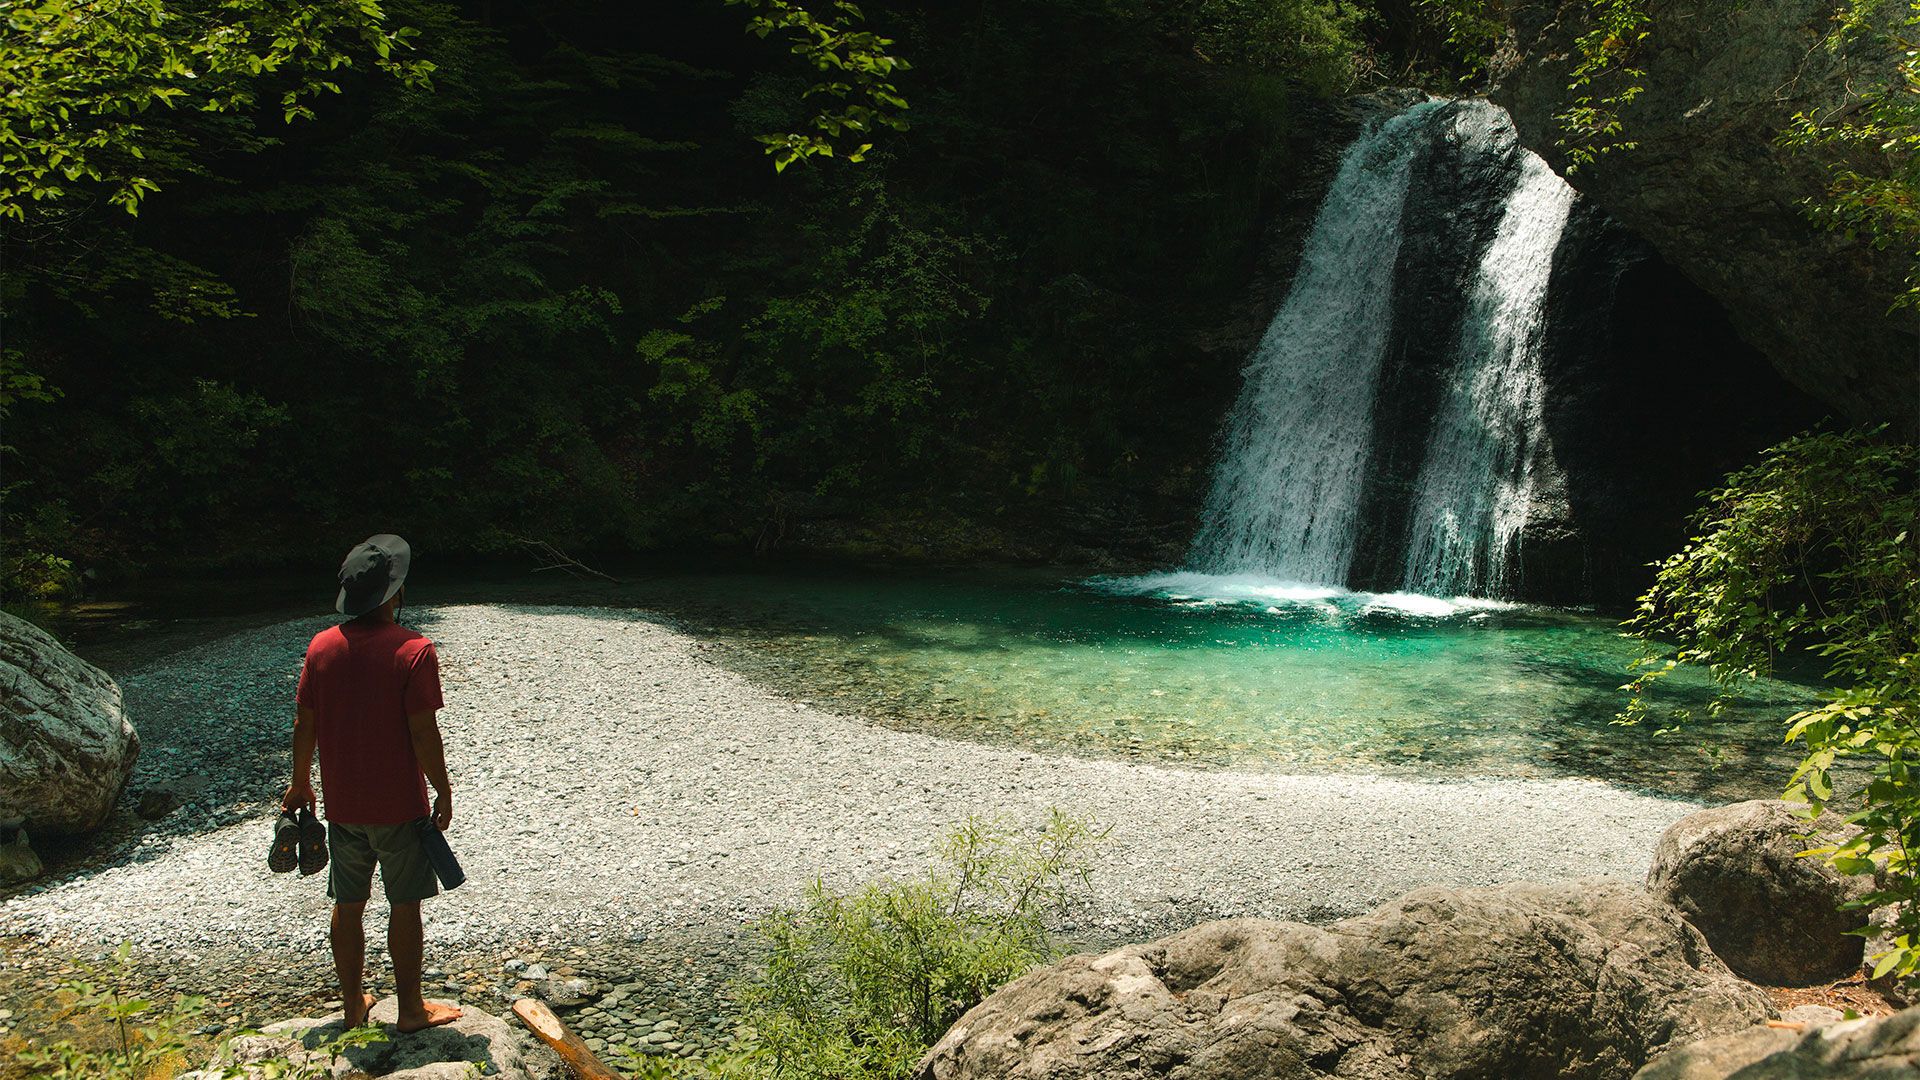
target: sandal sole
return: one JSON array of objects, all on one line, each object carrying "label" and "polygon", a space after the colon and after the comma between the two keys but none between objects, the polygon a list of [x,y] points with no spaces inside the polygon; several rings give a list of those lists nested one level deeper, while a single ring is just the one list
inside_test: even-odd
[{"label": "sandal sole", "polygon": [[284,873],[293,870],[298,863],[297,837],[292,829],[277,832],[268,857],[268,868],[275,873]]},{"label": "sandal sole", "polygon": [[329,860],[326,845],[326,828],[318,819],[311,816],[304,816],[299,829],[299,868],[303,876],[310,876],[325,868]]}]

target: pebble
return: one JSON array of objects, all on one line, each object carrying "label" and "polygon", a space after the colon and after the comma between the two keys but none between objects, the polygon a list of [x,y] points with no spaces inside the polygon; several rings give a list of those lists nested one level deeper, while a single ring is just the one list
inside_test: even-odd
[{"label": "pebble", "polygon": [[[1206,919],[1240,915],[1328,922],[1419,886],[1640,875],[1653,839],[1698,804],[1650,796],[1583,779],[1418,780],[1400,777],[1212,771],[1025,751],[885,728],[782,697],[717,664],[701,642],[642,613],[617,609],[479,604],[409,609],[408,621],[438,641],[447,707],[440,718],[458,798],[449,839],[469,877],[461,889],[426,903],[428,955],[441,971],[505,973],[445,980],[463,993],[522,994],[557,968],[574,968],[611,990],[599,1004],[662,1042],[727,1022],[687,1023],[666,1013],[708,1016],[752,935],[733,936],[751,919],[799,900],[817,877],[836,890],[926,872],[936,843],[969,813],[987,810],[1020,827],[1042,823],[1053,806],[1113,828],[1092,859],[1092,889],[1069,915],[1069,931],[1104,942],[1151,937]],[[311,997],[325,981],[327,903],[319,880],[267,873],[263,857],[286,753],[289,678],[258,678],[259,671],[295,673],[309,637],[335,620],[317,617],[258,627],[117,674],[145,746],[133,789],[158,789],[190,778],[206,811],[141,822],[127,811],[99,835],[95,852],[0,903],[6,931],[81,956],[127,940],[197,955],[192,967],[216,989],[238,973]],[[384,952],[384,905],[377,891],[367,917],[371,956]],[[267,977],[259,959],[307,964]]]}]

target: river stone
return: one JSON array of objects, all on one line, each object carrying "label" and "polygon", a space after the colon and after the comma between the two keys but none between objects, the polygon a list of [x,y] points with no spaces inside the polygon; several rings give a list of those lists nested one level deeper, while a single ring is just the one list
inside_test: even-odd
[{"label": "river stone", "polygon": [[205,1070],[183,1074],[180,1080],[225,1080],[224,1068],[238,1066],[244,1080],[265,1080],[269,1061],[284,1058],[293,1063],[295,1074],[342,1078],[359,1075],[407,1080],[468,1080],[477,1075],[506,1080],[562,1080],[564,1073],[559,1057],[508,1021],[467,1005],[455,1023],[402,1035],[393,1026],[397,1017],[397,999],[389,998],[376,1004],[371,1017],[383,1027],[387,1041],[349,1048],[329,1064],[320,1048],[343,1033],[343,1015],[338,1012],[316,1019],[295,1019],[267,1026],[260,1035],[236,1037]]},{"label": "river stone", "polygon": [[[0,825],[0,886],[17,884],[39,877],[44,871],[41,861],[29,844],[27,835],[22,828]],[[0,1020],[8,1018],[0,1015]]]},{"label": "river stone", "polygon": [[1651,893],[1680,909],[1731,969],[1746,978],[1771,985],[1802,986],[1833,981],[1853,974],[1862,966],[1863,938],[1849,933],[1867,924],[1865,910],[1840,911],[1840,905],[1872,891],[1870,877],[1840,874],[1819,857],[1799,857],[1801,851],[1838,842],[1849,828],[1830,816],[1822,819],[1820,833],[1807,837],[1811,824],[1793,816],[1791,804],[1775,800],[1754,800],[1700,811],[1675,822],[1658,841],[1646,882]]},{"label": "river stone", "polygon": [[1633,1080],[1896,1080],[1909,1080],[1920,1073],[1920,1007],[1882,1018],[1847,1021],[1815,1027],[1803,1033],[1763,1027],[1725,1035],[1675,1049],[1640,1071]]},{"label": "river stone", "polygon": [[1250,918],[1207,923],[1155,942],[1069,958],[1010,983],[963,1016],[918,1065],[916,1080],[1114,1080],[1173,1076],[1185,1080],[1309,1080],[1439,1080],[1450,1077],[1569,1077],[1621,1080],[1668,1046],[1749,1027],[1772,1015],[1765,993],[1734,978],[1678,913],[1625,881],[1590,879],[1565,884],[1417,890],[1367,915],[1322,927]]},{"label": "river stone", "polygon": [[555,975],[534,984],[534,994],[551,1005],[563,1008],[577,1006],[591,999],[598,990],[591,980],[579,977]]},{"label": "river stone", "polygon": [[0,613],[0,821],[23,824],[35,834],[70,834],[92,830],[104,822],[131,775],[140,742],[124,711],[120,687],[103,671],[73,655],[49,634],[14,616]]}]

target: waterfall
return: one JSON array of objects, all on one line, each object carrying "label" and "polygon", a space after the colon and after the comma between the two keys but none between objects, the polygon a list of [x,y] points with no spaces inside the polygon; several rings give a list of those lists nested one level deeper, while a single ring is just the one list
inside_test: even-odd
[{"label": "waterfall", "polygon": [[1371,444],[1376,383],[1391,328],[1392,289],[1401,236],[1401,217],[1415,160],[1431,140],[1427,122],[1442,106],[1430,101],[1400,113],[1367,132],[1348,149],[1311,229],[1293,287],[1245,368],[1243,389],[1227,420],[1222,455],[1190,557],[1194,569],[1214,574],[1255,574],[1297,582],[1344,585],[1352,561],[1362,487]]},{"label": "waterfall", "polygon": [[1526,523],[1536,479],[1551,454],[1543,424],[1543,382],[1539,358],[1546,296],[1554,252],[1575,199],[1575,192],[1538,157],[1523,151],[1519,180],[1508,200],[1494,239],[1481,258],[1453,352],[1453,361],[1415,489],[1403,578],[1406,590],[1435,596],[1506,596],[1521,529]]},{"label": "waterfall", "polygon": [[1293,286],[1244,369],[1242,390],[1225,423],[1220,457],[1187,565],[1193,571],[1343,588],[1357,575],[1369,586],[1447,597],[1509,595],[1522,530],[1554,490],[1555,463],[1545,428],[1541,346],[1552,261],[1576,195],[1540,158],[1518,146],[1507,114],[1485,101],[1419,104],[1368,130],[1347,151],[1310,231]]}]

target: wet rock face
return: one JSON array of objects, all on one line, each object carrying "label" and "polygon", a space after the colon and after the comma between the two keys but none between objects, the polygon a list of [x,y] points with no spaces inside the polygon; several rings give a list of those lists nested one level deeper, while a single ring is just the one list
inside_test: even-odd
[{"label": "wet rock face", "polygon": [[1717,956],[1742,977],[1774,985],[1803,986],[1834,981],[1857,973],[1862,963],[1863,939],[1851,933],[1866,925],[1868,915],[1862,910],[1842,911],[1841,904],[1863,897],[1873,887],[1870,877],[1841,874],[1817,857],[1800,857],[1799,852],[1841,841],[1841,824],[1828,820],[1829,829],[1809,837],[1810,823],[1794,817],[1788,804],[1774,800],[1754,800],[1695,812],[1671,826],[1657,844],[1646,884],[1650,892],[1679,909],[1701,931]]},{"label": "wet rock face", "polygon": [[[1917,323],[1910,317],[1889,320],[1885,313],[1907,270],[1898,252],[1879,252],[1810,223],[1801,206],[1825,192],[1827,172],[1818,161],[1776,145],[1796,111],[1834,107],[1844,100],[1847,84],[1887,72],[1887,56],[1869,43],[1831,52],[1819,47],[1836,7],[1834,0],[1648,0],[1653,32],[1634,61],[1645,70],[1644,93],[1623,115],[1634,150],[1608,154],[1568,178],[1577,189],[1638,234],[1727,309],[1734,326],[1792,382],[1848,419],[1914,425],[1920,389],[1912,375]],[[1585,0],[1528,0],[1513,10],[1520,58],[1491,96],[1513,114],[1521,140],[1566,176],[1556,116],[1568,106],[1569,56],[1594,7]],[[1882,5],[1890,13],[1905,12],[1905,5]]]},{"label": "wet rock face", "polygon": [[1393,283],[1393,333],[1387,345],[1375,397],[1373,441],[1360,513],[1361,531],[1349,584],[1378,592],[1400,589],[1408,542],[1407,531],[1435,417],[1454,371],[1456,345],[1482,254],[1494,237],[1519,174],[1521,151],[1511,124],[1481,102],[1468,99],[1448,103],[1434,143],[1415,164],[1401,221],[1402,238]]},{"label": "wet rock face", "polygon": [[1554,603],[1621,602],[1640,594],[1651,580],[1647,565],[1680,549],[1688,534],[1684,521],[1700,504],[1699,492],[1715,487],[1728,472],[1750,464],[1764,448],[1818,423],[1829,411],[1784,380],[1755,349],[1740,340],[1722,307],[1634,233],[1584,198],[1572,213],[1554,259],[1541,352],[1545,426],[1562,483],[1540,489],[1520,546],[1517,579],[1524,598]]},{"label": "wet rock face", "polygon": [[1758,1024],[1771,1013],[1764,993],[1735,979],[1676,912],[1624,882],[1596,879],[1562,885],[1418,890],[1368,915],[1322,929],[1295,923],[1240,919],[1206,924],[1162,940],[1097,956],[1075,956],[1009,984],[964,1016],[919,1065],[917,1080],[1111,1080],[1172,1076],[1198,1080],[1340,1077],[1345,1080],[1436,1080],[1447,1077],[1547,1077],[1626,1078],[1661,1049]]},{"label": "wet rock face", "polygon": [[119,687],[106,673],[68,652],[56,639],[23,620],[0,612],[0,826],[21,826],[34,835],[86,832],[103,824],[131,774],[139,749],[139,740],[124,710]]}]

